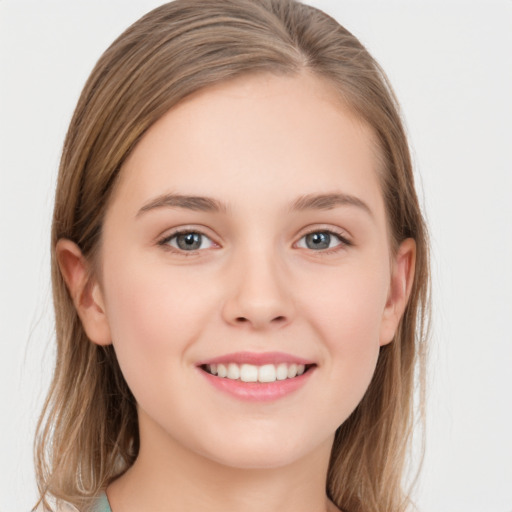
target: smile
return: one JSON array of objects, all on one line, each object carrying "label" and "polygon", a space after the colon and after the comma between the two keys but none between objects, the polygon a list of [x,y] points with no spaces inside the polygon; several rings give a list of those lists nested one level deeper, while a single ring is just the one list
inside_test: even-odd
[{"label": "smile", "polygon": [[316,363],[288,354],[275,352],[271,353],[252,353],[245,352],[231,354],[200,362],[197,366],[201,373],[214,388],[239,400],[258,401],[273,401],[294,393],[306,384],[317,367]]},{"label": "smile", "polygon": [[268,383],[295,378],[302,375],[312,365],[308,365],[291,363],[281,363],[277,365],[271,364],[266,364],[259,366],[251,364],[245,364],[230,363],[226,364],[209,364],[202,367],[205,371],[212,375],[233,380],[237,380],[248,383],[253,382]]}]

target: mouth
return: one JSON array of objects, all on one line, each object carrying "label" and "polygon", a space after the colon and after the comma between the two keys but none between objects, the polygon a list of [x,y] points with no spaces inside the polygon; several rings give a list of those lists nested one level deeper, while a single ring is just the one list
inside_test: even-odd
[{"label": "mouth", "polygon": [[208,364],[204,364],[200,366],[201,370],[213,376],[226,379],[248,383],[270,383],[294,379],[301,376],[317,365],[313,364],[307,364],[287,363],[255,365],[256,364],[240,364],[233,362],[228,363]]},{"label": "mouth", "polygon": [[258,401],[274,401],[294,393],[306,385],[317,367],[316,363],[292,355],[277,352],[267,353],[255,353],[243,352],[226,355],[212,359],[201,361],[196,365],[199,371],[214,388],[239,400]]}]

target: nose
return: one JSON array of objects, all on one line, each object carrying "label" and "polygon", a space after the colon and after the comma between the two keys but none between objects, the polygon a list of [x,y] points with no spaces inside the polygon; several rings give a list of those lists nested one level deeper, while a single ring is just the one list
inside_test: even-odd
[{"label": "nose", "polygon": [[224,320],[234,326],[251,328],[255,330],[263,330],[271,328],[280,328],[290,323],[293,317],[294,311],[290,282],[286,275],[285,269],[277,257],[270,252],[259,250],[240,256],[239,261],[232,265],[227,286],[228,295],[224,303],[222,312]]}]

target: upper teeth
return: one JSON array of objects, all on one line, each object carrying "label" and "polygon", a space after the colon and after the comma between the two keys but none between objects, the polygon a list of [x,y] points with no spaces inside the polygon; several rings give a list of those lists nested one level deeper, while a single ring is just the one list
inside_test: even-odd
[{"label": "upper teeth", "polygon": [[244,382],[260,382],[265,383],[292,378],[303,374],[305,370],[305,365],[292,363],[291,364],[283,363],[277,365],[269,364],[258,366],[250,364],[245,364],[239,365],[235,363],[217,364],[206,365],[206,370],[210,373],[217,376],[234,380],[240,380]]}]

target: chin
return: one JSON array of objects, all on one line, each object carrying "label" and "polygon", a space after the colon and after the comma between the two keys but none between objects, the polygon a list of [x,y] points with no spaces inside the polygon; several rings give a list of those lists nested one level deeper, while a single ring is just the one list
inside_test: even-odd
[{"label": "chin", "polygon": [[334,435],[320,438],[314,443],[311,436],[301,435],[290,436],[290,430],[282,430],[278,432],[262,432],[251,428],[243,433],[233,433],[221,440],[213,441],[200,451],[201,455],[225,466],[242,469],[271,469],[284,467],[292,464],[300,460],[316,450],[321,446],[328,444],[327,450],[330,452]]},{"label": "chin", "polygon": [[274,451],[264,451],[259,450],[249,451],[244,450],[227,454],[206,454],[209,458],[217,463],[231,468],[252,470],[265,469],[275,469],[291,465],[300,458],[297,453],[291,453],[285,452],[277,453]]}]

